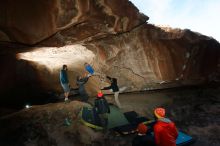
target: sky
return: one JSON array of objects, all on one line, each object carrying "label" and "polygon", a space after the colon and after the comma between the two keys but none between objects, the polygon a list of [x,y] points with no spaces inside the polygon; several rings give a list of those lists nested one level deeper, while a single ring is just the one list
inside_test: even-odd
[{"label": "sky", "polygon": [[148,21],[149,23],[157,25],[162,25],[169,26],[174,28],[189,29],[193,31],[198,32],[204,35],[210,36],[214,38],[219,42],[220,42],[220,0],[130,0],[139,10],[141,12],[150,17]]}]

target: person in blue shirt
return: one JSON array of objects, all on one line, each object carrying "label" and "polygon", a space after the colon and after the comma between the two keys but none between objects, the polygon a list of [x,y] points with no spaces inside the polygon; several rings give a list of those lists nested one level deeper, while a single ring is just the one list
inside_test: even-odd
[{"label": "person in blue shirt", "polygon": [[63,65],[63,67],[61,71],[60,72],[60,82],[62,87],[64,91],[65,101],[69,100],[68,99],[69,94],[70,90],[69,79],[68,81],[67,69],[68,71],[67,65]]}]

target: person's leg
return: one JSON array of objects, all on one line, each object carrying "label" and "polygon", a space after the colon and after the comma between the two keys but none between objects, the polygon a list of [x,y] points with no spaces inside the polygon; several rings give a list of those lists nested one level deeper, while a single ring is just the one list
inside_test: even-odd
[{"label": "person's leg", "polygon": [[87,93],[82,93],[81,96],[82,101],[84,102],[88,102],[89,97]]},{"label": "person's leg", "polygon": [[115,101],[119,109],[120,107],[121,109],[121,104],[120,104],[118,96],[119,96],[119,90],[118,92],[114,92]]},{"label": "person's leg", "polygon": [[104,115],[105,125],[105,129],[108,129],[108,114],[106,112]]},{"label": "person's leg", "polygon": [[108,119],[107,114],[99,114],[99,115],[101,122],[104,132],[108,131],[107,130],[108,124]]},{"label": "person's leg", "polygon": [[87,102],[89,98],[89,97],[86,91],[84,86],[80,86],[79,91],[80,97],[81,95],[81,99],[83,102]]},{"label": "person's leg", "polygon": [[68,99],[67,89],[65,84],[61,84],[62,87],[64,91],[64,101],[67,101]]},{"label": "person's leg", "polygon": [[69,97],[69,92],[66,92],[66,96],[65,99],[68,100],[69,100],[68,95]]},{"label": "person's leg", "polygon": [[104,119],[103,114],[99,114],[99,116],[101,123],[101,124],[104,129],[105,123]]},{"label": "person's leg", "polygon": [[65,92],[64,94],[65,98],[64,101],[67,101],[68,99],[68,92]]},{"label": "person's leg", "polygon": [[64,93],[65,91],[64,95],[65,97],[64,101],[67,101],[68,99],[69,94],[70,90],[70,88],[68,84],[64,84],[63,88],[64,86]]}]

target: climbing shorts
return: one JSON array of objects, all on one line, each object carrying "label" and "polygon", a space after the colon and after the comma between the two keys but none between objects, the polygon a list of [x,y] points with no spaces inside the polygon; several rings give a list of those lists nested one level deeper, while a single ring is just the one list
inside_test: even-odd
[{"label": "climbing shorts", "polygon": [[62,87],[65,93],[68,92],[70,92],[70,89],[69,84],[61,84]]}]

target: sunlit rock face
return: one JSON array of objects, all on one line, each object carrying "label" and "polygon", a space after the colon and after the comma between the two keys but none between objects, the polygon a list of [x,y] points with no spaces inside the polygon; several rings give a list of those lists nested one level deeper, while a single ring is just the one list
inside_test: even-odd
[{"label": "sunlit rock face", "polygon": [[[101,36],[107,34],[114,34],[130,30],[134,27],[145,22],[149,18],[139,13],[138,9],[132,5],[132,3],[126,0],[57,0],[48,1],[42,0],[34,1],[36,0],[22,0],[18,1],[10,0],[5,0],[1,2],[0,9],[0,41],[7,41],[18,42],[26,44],[34,44],[43,40],[62,30],[68,31],[72,30],[65,39],[66,41],[79,40],[91,36]],[[62,41],[62,34],[57,34],[57,37]]]},{"label": "sunlit rock face", "polygon": [[[212,38],[187,30],[157,27],[147,23],[148,17],[140,14],[136,8],[127,0],[74,0],[64,1],[58,0],[50,1],[40,0],[36,2],[32,1],[22,0],[17,3],[10,0],[2,2],[0,6],[2,13],[0,13],[0,37],[1,41],[18,42],[28,44],[38,44],[30,46],[16,47],[18,45],[11,42],[12,47],[1,47],[1,68],[7,68],[0,72],[1,80],[8,81],[6,86],[2,84],[4,91],[20,87],[24,88],[28,87],[34,88],[38,93],[38,86],[45,91],[63,92],[59,82],[59,72],[63,64],[67,64],[69,69],[68,71],[71,87],[76,88],[76,76],[84,74],[85,70],[83,64],[86,62],[91,63],[96,72],[100,73],[103,77],[107,75],[117,78],[119,86],[125,92],[166,88],[187,85],[191,85],[207,83],[210,81],[219,81],[220,77],[220,46],[218,42]],[[94,95],[100,88],[108,84],[104,81],[96,76],[90,78],[86,86],[89,93]],[[5,62],[11,63],[8,66]]]},{"label": "sunlit rock face", "polygon": [[[33,50],[29,52],[18,53],[16,57],[21,62],[17,64],[30,63],[34,68],[37,68],[39,77],[38,79],[42,82],[41,86],[48,91],[54,90],[59,91],[61,86],[60,87],[59,73],[62,68],[64,64],[68,66],[68,75],[71,87],[76,88],[77,88],[76,83],[76,77],[80,75],[81,76],[83,76],[86,72],[84,68],[84,63],[87,62],[93,62],[94,59],[96,54],[84,46],[79,44],[75,45],[68,45],[61,47],[38,47],[32,48]],[[93,90],[98,90],[96,86],[99,83],[96,83],[97,81],[92,80],[91,85],[92,83]],[[20,72],[24,72],[26,69],[22,67],[22,65],[21,64],[17,71]]]}]

